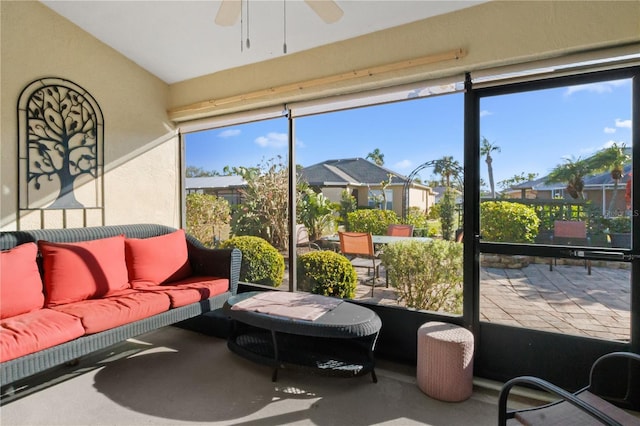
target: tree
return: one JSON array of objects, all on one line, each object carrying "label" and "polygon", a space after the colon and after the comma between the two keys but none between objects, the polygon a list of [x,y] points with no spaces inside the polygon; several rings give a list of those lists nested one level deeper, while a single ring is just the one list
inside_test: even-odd
[{"label": "tree", "polygon": [[434,173],[442,176],[442,179],[444,186],[449,187],[451,186],[451,179],[453,178],[458,179],[460,176],[460,172],[462,169],[458,161],[454,160],[452,156],[445,156],[440,159],[434,162]]},{"label": "tree", "polygon": [[202,168],[203,167],[191,166],[187,166],[186,171],[186,177],[190,178],[193,177],[206,177],[219,176],[219,173],[215,171],[208,171]]},{"label": "tree", "polygon": [[520,174],[516,174],[511,177],[498,182],[498,186],[503,189],[507,189],[524,182],[528,182],[534,180],[538,177],[539,173],[533,173],[531,172],[526,174],[522,171]]},{"label": "tree", "polygon": [[244,200],[243,204],[234,217],[234,232],[238,235],[249,235],[258,236],[266,240],[279,250],[286,250],[288,246],[288,195],[288,167],[281,162],[281,156],[276,159],[271,159],[255,167],[248,168],[244,167],[225,167],[225,173],[232,172],[242,177],[246,183],[246,188],[242,189]]},{"label": "tree", "polygon": [[584,190],[584,177],[588,175],[591,169],[586,161],[579,157],[577,158],[566,158],[564,163],[556,166],[547,177],[546,183],[551,183],[566,182],[567,184],[566,189],[571,197],[575,199],[584,199],[583,188]]},{"label": "tree", "polygon": [[392,180],[393,176],[392,174],[388,174],[388,180],[383,180],[380,184],[381,186],[380,195],[373,195],[370,189],[369,192],[369,198],[374,204],[377,208],[381,208],[383,210],[387,210],[387,195],[386,191]]},{"label": "tree", "polygon": [[211,247],[220,239],[220,235],[223,227],[229,224],[230,218],[230,207],[228,202],[222,198],[207,194],[192,193],[186,196],[186,216],[187,232],[192,235],[205,245]]},{"label": "tree", "polygon": [[40,180],[44,178],[49,182],[57,180],[60,189],[57,197],[49,208],[82,208],[83,206],[74,196],[74,181],[82,175],[97,177],[97,167],[98,153],[96,113],[90,103],[84,96],[70,88],[59,86],[47,86],[34,93],[29,100],[27,113],[28,119],[28,138],[29,158],[28,181],[33,182],[36,190],[41,188]]},{"label": "tree", "polygon": [[498,146],[490,142],[483,136],[482,143],[480,149],[480,155],[485,157],[485,162],[487,163],[490,188],[491,192],[491,197],[495,199],[495,187],[493,173],[492,163],[493,159],[491,155],[492,152],[501,152],[501,148]]},{"label": "tree", "polygon": [[443,240],[452,240],[455,222],[454,216],[455,212],[455,195],[451,188],[447,187],[440,202],[440,217],[442,236]]},{"label": "tree", "polygon": [[344,225],[345,229],[350,229],[348,221],[348,214],[356,210],[357,210],[357,201],[355,197],[350,194],[346,189],[341,192],[341,197],[339,210],[340,222]]},{"label": "tree", "polygon": [[307,187],[302,190],[298,189],[297,205],[296,211],[298,218],[297,223],[301,223],[305,225],[309,232],[309,236],[311,240],[319,239],[322,235],[324,230],[332,227],[334,220],[334,213],[336,209],[333,203],[322,193],[317,193],[312,189]]},{"label": "tree", "polygon": [[381,166],[384,164],[384,153],[383,155],[377,147],[374,151],[369,153],[366,157],[369,161],[369,159],[373,161],[376,165]]},{"label": "tree", "polygon": [[592,156],[587,161],[594,173],[606,171],[610,171],[611,178],[614,180],[614,187],[612,197],[609,206],[609,213],[615,212],[615,204],[618,190],[619,182],[624,176],[624,165],[631,161],[631,157],[627,152],[627,146],[623,143],[620,145],[614,142],[610,147],[602,149]]}]

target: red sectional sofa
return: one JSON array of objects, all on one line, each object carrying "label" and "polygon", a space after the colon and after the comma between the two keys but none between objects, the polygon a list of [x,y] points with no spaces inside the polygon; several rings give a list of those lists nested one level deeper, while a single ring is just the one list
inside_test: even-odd
[{"label": "red sectional sofa", "polygon": [[18,380],[151,330],[195,317],[222,307],[225,301],[237,291],[241,254],[237,249],[208,249],[183,231],[161,225],[141,224],[131,225],[6,232],[0,233],[0,381],[3,387]]}]

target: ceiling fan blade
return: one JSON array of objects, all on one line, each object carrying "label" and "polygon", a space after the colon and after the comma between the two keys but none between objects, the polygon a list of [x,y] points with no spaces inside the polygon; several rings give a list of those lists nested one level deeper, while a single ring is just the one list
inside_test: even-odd
[{"label": "ceiling fan blade", "polygon": [[215,24],[222,26],[231,26],[235,24],[240,16],[241,10],[241,0],[222,0],[220,7],[215,18]]},{"label": "ceiling fan blade", "polygon": [[305,0],[308,6],[325,22],[330,24],[336,22],[341,19],[344,14],[343,10],[339,7],[335,1],[331,0]]}]

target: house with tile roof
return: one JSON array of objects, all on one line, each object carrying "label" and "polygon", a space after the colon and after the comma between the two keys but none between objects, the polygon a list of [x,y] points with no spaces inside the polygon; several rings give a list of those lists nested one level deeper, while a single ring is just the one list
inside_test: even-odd
[{"label": "house with tile roof", "polygon": [[[625,198],[626,187],[631,178],[630,176],[632,165],[627,163],[623,170],[623,176],[619,181],[616,189],[616,184],[609,171],[586,176],[584,179],[584,186],[583,193],[586,200],[591,201],[592,205],[597,206],[601,208],[603,216],[618,216],[627,209]],[[521,183],[512,187],[503,193],[507,198],[548,199],[560,198],[569,200],[573,200],[566,190],[566,183],[546,183],[547,175],[534,180]],[[613,194],[617,190],[614,211],[612,212],[608,211]]]},{"label": "house with tile roof", "polygon": [[185,190],[187,194],[194,193],[200,193],[214,195],[218,197],[226,199],[231,206],[242,203],[242,193],[241,189],[246,186],[246,182],[241,176],[233,175],[229,176],[194,177],[185,179]]},{"label": "house with tile roof", "polygon": [[300,178],[307,182],[314,190],[322,192],[327,198],[334,202],[339,202],[343,191],[347,191],[356,198],[358,207],[381,207],[378,202],[382,198],[383,182],[391,180],[385,190],[386,200],[385,208],[396,212],[399,216],[403,216],[403,206],[410,207],[416,207],[425,213],[434,204],[436,194],[430,187],[414,181],[410,182],[407,177],[362,158],[348,158],[342,159],[327,160],[301,169]]}]

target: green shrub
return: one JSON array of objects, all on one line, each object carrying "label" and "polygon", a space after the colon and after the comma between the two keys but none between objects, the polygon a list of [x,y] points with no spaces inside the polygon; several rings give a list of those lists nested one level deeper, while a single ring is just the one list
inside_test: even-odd
[{"label": "green shrub", "polygon": [[225,241],[221,245],[222,248],[238,248],[242,253],[242,258],[240,274],[240,281],[253,283],[277,287],[281,285],[284,277],[285,265],[283,256],[270,244],[265,240],[259,237],[249,236],[238,236]]},{"label": "green shrub", "polygon": [[480,204],[480,225],[481,235],[484,241],[495,242],[506,242],[517,243],[534,242],[538,232],[540,221],[534,209],[528,206],[516,202],[498,201],[487,201]]},{"label": "green shrub", "polygon": [[357,282],[357,275],[355,269],[348,259],[337,253],[330,251],[313,251],[301,255],[297,257],[297,277],[298,289],[302,291],[307,291],[311,293],[350,299],[354,299]]},{"label": "green shrub", "polygon": [[400,220],[395,212],[391,210],[369,209],[360,209],[348,214],[349,231],[356,232],[368,232],[373,234],[382,235],[386,234],[388,225],[394,223],[400,223]]},{"label": "green shrub", "polygon": [[412,225],[416,228],[420,228],[422,229],[427,227],[428,220],[427,216],[420,208],[416,207],[409,207],[406,218],[405,223]]},{"label": "green shrub", "polygon": [[458,314],[462,312],[463,254],[463,244],[442,240],[432,240],[427,242],[407,240],[387,245],[381,256],[382,262],[386,269],[389,283],[397,289],[399,303],[403,301],[410,308],[449,312]]},{"label": "green shrub", "polygon": [[441,234],[439,232],[441,228],[439,220],[430,220],[427,222],[427,226],[426,235],[422,235],[422,236],[431,237],[435,237]]},{"label": "green shrub", "polygon": [[609,233],[631,233],[631,217],[625,216],[617,216],[612,218],[607,221]]},{"label": "green shrub", "polygon": [[227,228],[230,221],[230,207],[227,200],[209,194],[191,193],[186,196],[186,216],[187,232],[196,238],[205,245],[209,247],[213,247],[215,242],[220,240],[222,232]]}]

